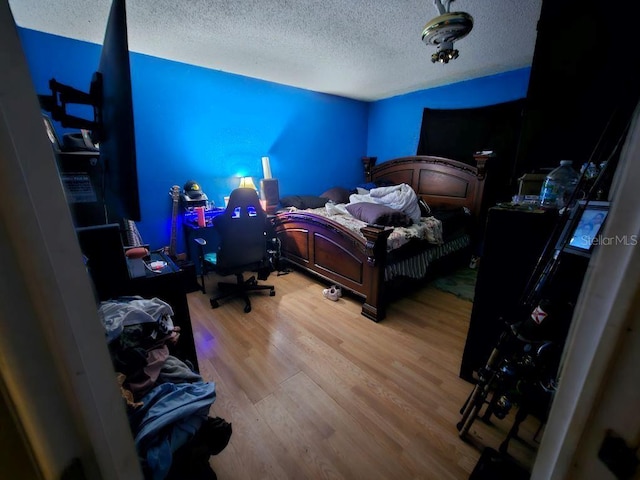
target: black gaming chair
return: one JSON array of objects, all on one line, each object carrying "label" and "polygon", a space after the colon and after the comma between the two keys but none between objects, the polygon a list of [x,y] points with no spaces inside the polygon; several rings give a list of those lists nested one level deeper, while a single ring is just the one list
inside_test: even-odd
[{"label": "black gaming chair", "polygon": [[237,283],[218,282],[218,292],[211,297],[210,301],[212,308],[217,308],[221,299],[234,296],[242,296],[246,304],[244,310],[247,313],[251,311],[251,303],[248,295],[249,291],[268,290],[271,297],[275,295],[275,286],[258,284],[255,274],[245,280],[243,276],[245,272],[257,272],[258,279],[266,279],[270,271],[270,264],[267,249],[267,216],[260,204],[257,192],[250,188],[238,188],[231,193],[226,210],[214,218],[214,225],[219,237],[219,245],[216,251],[206,253],[206,241],[201,238],[194,239],[198,244],[201,273],[202,291],[205,292],[203,275],[212,270],[222,276],[236,275]]}]

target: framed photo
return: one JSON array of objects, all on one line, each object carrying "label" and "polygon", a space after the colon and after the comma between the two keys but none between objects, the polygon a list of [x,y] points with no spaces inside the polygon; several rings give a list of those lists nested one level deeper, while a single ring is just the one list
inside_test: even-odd
[{"label": "framed photo", "polygon": [[594,241],[601,232],[609,210],[609,202],[593,201],[590,202],[580,201],[577,206],[575,215],[579,213],[580,217],[577,222],[569,220],[569,225],[575,225],[572,231],[568,232],[569,236],[565,249],[567,252],[580,254],[589,256],[595,243]]}]

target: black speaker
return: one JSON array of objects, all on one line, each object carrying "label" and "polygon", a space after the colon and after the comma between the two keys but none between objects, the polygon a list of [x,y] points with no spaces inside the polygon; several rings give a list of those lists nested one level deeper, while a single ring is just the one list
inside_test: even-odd
[{"label": "black speaker", "polygon": [[267,208],[268,214],[271,207],[276,207],[279,203],[279,194],[278,179],[262,179],[260,182],[260,189],[262,193],[262,199],[266,201]]}]

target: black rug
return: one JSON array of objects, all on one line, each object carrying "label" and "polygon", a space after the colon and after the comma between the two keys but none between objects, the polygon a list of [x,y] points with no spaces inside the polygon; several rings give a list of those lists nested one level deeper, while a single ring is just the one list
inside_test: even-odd
[{"label": "black rug", "polygon": [[455,295],[467,301],[473,302],[474,296],[477,273],[477,269],[473,269],[466,267],[462,267],[451,274],[435,279],[432,283],[438,289]]}]

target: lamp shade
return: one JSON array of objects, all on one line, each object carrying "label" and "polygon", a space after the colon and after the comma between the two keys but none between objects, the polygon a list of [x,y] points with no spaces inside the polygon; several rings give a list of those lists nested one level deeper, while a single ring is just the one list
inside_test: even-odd
[{"label": "lamp shade", "polygon": [[251,188],[257,191],[257,188],[254,182],[252,177],[241,177],[239,188]]}]

